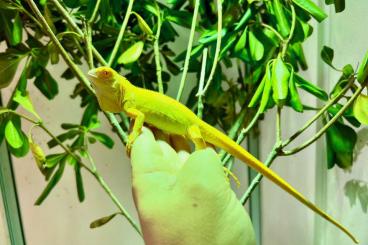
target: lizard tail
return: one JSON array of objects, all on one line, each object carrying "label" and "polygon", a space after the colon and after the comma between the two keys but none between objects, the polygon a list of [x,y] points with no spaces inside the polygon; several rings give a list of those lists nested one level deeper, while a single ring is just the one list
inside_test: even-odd
[{"label": "lizard tail", "polygon": [[226,151],[263,175],[284,190],[294,197],[302,203],[327,220],[333,224],[346,234],[358,245],[359,242],[347,229],[334,219],[311,202],[295,189],[281,177],[271,169],[267,167],[260,161],[247,151],[231,139],[229,137],[207,123],[201,122],[199,127],[202,135],[205,141],[225,150]]}]

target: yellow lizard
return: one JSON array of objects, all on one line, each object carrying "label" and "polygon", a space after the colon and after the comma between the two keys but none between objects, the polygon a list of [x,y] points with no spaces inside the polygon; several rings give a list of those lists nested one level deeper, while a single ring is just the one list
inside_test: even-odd
[{"label": "yellow lizard", "polygon": [[88,76],[91,81],[96,93],[99,104],[102,110],[114,113],[125,112],[130,118],[134,119],[132,131],[128,136],[127,149],[129,150],[133,142],[140,133],[144,123],[145,122],[170,134],[180,135],[192,140],[197,148],[203,148],[208,143],[223,149],[256,170],[290,194],[302,203],[333,224],[345,233],[357,244],[358,241],[348,230],[335,220],[308,200],[277,174],[266,166],[256,158],[224,134],[199,118],[189,109],[185,106],[177,101],[163,94],[134,86],[125,78],[109,67],[99,67],[88,72]]}]

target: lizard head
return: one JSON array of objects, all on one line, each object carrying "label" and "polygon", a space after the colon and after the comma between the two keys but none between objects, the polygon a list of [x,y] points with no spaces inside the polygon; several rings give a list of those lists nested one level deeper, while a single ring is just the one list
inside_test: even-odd
[{"label": "lizard head", "polygon": [[116,71],[109,67],[100,67],[88,71],[88,79],[92,82],[92,86],[95,90],[97,98],[101,108],[105,111],[114,112],[118,112],[122,111],[122,102],[124,94],[124,90],[121,81],[126,79],[119,75]]},{"label": "lizard head", "polygon": [[96,87],[100,85],[108,86],[112,86],[115,81],[116,81],[115,77],[116,71],[109,67],[98,67],[98,68],[88,71],[88,77],[94,86]]}]

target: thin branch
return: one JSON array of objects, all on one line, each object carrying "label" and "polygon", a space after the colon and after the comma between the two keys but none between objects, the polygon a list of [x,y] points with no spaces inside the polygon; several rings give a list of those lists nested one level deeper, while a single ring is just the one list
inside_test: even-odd
[{"label": "thin branch", "polygon": [[276,122],[276,144],[279,145],[282,143],[281,128],[281,107],[279,106],[277,107]]},{"label": "thin branch", "polygon": [[295,28],[296,22],[296,15],[294,6],[291,2],[290,4],[292,15],[292,23],[289,35],[286,41],[284,42],[282,50],[282,57],[285,57],[288,46],[293,36]]},{"label": "thin branch", "polygon": [[157,27],[154,44],[154,53],[156,68],[156,73],[158,85],[158,89],[160,93],[164,93],[163,87],[162,74],[162,69],[160,59],[159,41],[161,30],[162,22],[161,18],[161,14],[159,10],[158,9],[157,22]]},{"label": "thin branch", "polygon": [[[61,4],[58,0],[51,0],[60,13],[71,27],[76,32],[81,36],[83,36],[83,32],[76,24],[73,20],[69,13]],[[102,56],[92,44],[91,45],[92,51],[96,59],[103,65],[107,65],[107,63]]]},{"label": "thin branch", "polygon": [[128,23],[129,17],[130,17],[134,1],[135,0],[129,0],[128,6],[126,12],[119,34],[112,51],[111,54],[110,58],[108,62],[108,66],[111,66],[113,63],[118,51],[122,41],[126,27]]},{"label": "thin branch", "polygon": [[89,25],[92,25],[94,22],[97,15],[98,10],[101,2],[101,0],[97,0],[92,14],[88,22]]},{"label": "thin branch", "polygon": [[213,62],[213,63],[208,80],[205,87],[203,91],[203,94],[205,94],[209,87],[213,79],[214,74],[217,66],[218,60],[219,55],[221,47],[222,29],[222,0],[217,0],[218,21],[217,40],[214,59]]},{"label": "thin branch", "polygon": [[184,88],[187,74],[189,66],[189,64],[192,48],[195,31],[196,24],[197,20],[198,13],[200,2],[199,0],[195,0],[194,11],[192,20],[191,27],[188,44],[186,54],[184,65],[183,72],[180,83],[179,88],[177,95],[176,100],[180,101]]},{"label": "thin branch", "polygon": [[94,68],[93,58],[92,47],[91,48],[92,41],[91,30],[91,26],[89,22],[87,24],[86,21],[83,21],[84,25],[84,41],[86,45],[87,55],[87,62],[90,70]]},{"label": "thin branch", "polygon": [[268,29],[274,33],[280,40],[280,41],[284,42],[284,39],[281,34],[277,31],[271,26],[267,24],[263,23],[261,23],[261,27],[262,26]]},{"label": "thin branch", "polygon": [[119,201],[109,187],[103,178],[97,171],[96,166],[93,161],[93,160],[87,150],[87,153],[92,165],[92,169],[83,163],[80,159],[70,148],[65,146],[57,137],[53,135],[49,129],[43,124],[38,122],[37,126],[38,126],[42,129],[52,138],[56,141],[59,146],[63,148],[65,152],[66,152],[76,160],[80,166],[87,170],[89,173],[93,175],[96,179],[118,208],[126,218],[128,221],[139,234],[142,235],[138,225],[136,223],[124,207]]},{"label": "thin branch", "polygon": [[203,95],[203,91],[205,76],[206,63],[207,59],[208,48],[205,48],[203,51],[202,59],[202,63],[200,76],[198,92],[199,96],[198,95],[197,116],[202,119],[203,113],[203,108],[204,108],[202,99]]},{"label": "thin branch", "polygon": [[297,147],[293,149],[288,151],[284,151],[283,155],[291,155],[296,153],[304,149],[317,140],[327,131],[329,127],[337,121],[361,93],[365,87],[365,86],[368,82],[368,80],[363,84],[362,84],[360,88],[358,90],[357,89],[353,95],[340,110],[336,113],[334,117],[319,130],[316,135],[315,135],[310,139],[304,143]]},{"label": "thin branch", "polygon": [[354,83],[355,79],[354,77],[351,77],[347,85],[333,98],[328,101],[313,117],[309,120],[296,132],[281,144],[284,147],[288,145],[297,137],[301,134],[307,129],[319,118],[334,104],[338,101],[339,101],[342,96],[349,90]]},{"label": "thin branch", "polygon": [[[263,175],[259,173],[257,175],[252,181],[248,188],[244,194],[241,198],[241,200],[240,200],[243,205],[247,202],[252,193],[259,184],[263,177]],[[277,156],[276,143],[272,150],[269,154],[265,162],[263,163],[268,167],[270,167],[272,163],[275,159]]]},{"label": "thin branch", "polygon": [[[259,110],[258,110],[254,117],[253,117],[251,121],[247,126],[246,128],[243,128],[237,138],[236,143],[240,145],[249,133],[250,130],[255,126],[258,121],[259,117],[261,114]],[[232,157],[231,154],[227,153],[226,153],[222,161],[223,165],[226,165],[231,158]],[[240,125],[242,125],[241,123]]]}]

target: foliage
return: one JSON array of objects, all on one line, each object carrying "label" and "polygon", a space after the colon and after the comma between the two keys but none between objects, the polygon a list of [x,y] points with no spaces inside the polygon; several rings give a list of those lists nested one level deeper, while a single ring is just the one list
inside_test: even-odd
[{"label": "foliage", "polygon": [[[308,93],[325,102],[326,106],[318,110],[316,116],[299,131],[285,141],[277,138],[274,150],[280,155],[294,154],[316,140],[326,131],[328,154],[328,167],[352,168],[353,162],[352,152],[357,139],[353,128],[367,123],[366,109],[368,105],[366,95],[359,95],[367,84],[368,64],[367,55],[363,60],[356,75],[352,65],[347,65],[340,69],[333,65],[334,50],[325,46],[321,52],[322,60],[342,75],[331,91],[326,91],[304,77],[301,72],[308,68],[302,45],[312,33],[311,18],[322,22],[328,15],[311,0],[277,0],[219,1],[197,1],[170,0],[158,2],[145,0],[90,0],[38,1],[0,0],[0,40],[6,43],[6,51],[0,54],[0,88],[7,88],[12,82],[16,83],[12,98],[0,112],[0,142],[5,138],[11,153],[17,157],[25,156],[30,149],[41,172],[48,183],[35,204],[41,204],[56,185],[62,176],[67,163],[74,168],[79,200],[84,201],[84,193],[81,169],[85,169],[94,176],[121,211],[96,221],[91,226],[96,227],[106,223],[120,212],[134,225],[99,174],[88,151],[88,145],[98,141],[110,149],[115,143],[108,135],[99,132],[98,105],[88,82],[78,66],[87,63],[90,67],[109,64],[136,85],[158,91],[161,85],[166,93],[173,77],[180,75],[183,66],[198,79],[190,84],[191,90],[185,104],[193,110],[203,110],[204,120],[223,129],[233,138],[238,135],[239,142],[259,119],[260,115],[276,107],[281,111],[285,107],[290,107],[297,113],[318,109],[304,103],[302,93]],[[28,87],[34,85],[49,101],[58,96],[60,79],[78,79],[71,98],[80,98],[84,112],[80,124],[60,123],[64,132],[56,136],[52,134],[37,113],[28,94]],[[25,134],[21,119],[31,122],[50,135],[49,148],[61,146],[63,151],[56,154],[47,154],[36,144],[31,134]],[[300,147],[289,151],[284,149],[291,141],[321,116],[325,120],[321,133]],[[186,57],[187,47],[176,53],[171,47],[184,29],[185,33],[197,33],[199,37]],[[127,119],[123,115],[118,123],[114,115],[105,114],[123,142],[129,127]],[[63,59],[68,66],[59,79],[49,72],[49,66],[61,64]],[[337,13],[345,9],[345,0],[326,0],[326,4],[334,4]],[[236,79],[231,79],[225,71],[233,66],[238,73]],[[199,87],[199,78],[203,72],[208,79],[204,89]],[[16,109],[20,105],[29,112],[30,116],[18,113]],[[13,81],[17,70],[23,71],[18,81]],[[202,71],[200,63],[203,57],[207,64]],[[193,20],[193,13],[197,9],[200,16]],[[85,161],[91,161],[92,167],[86,166]],[[25,63],[24,67],[18,66],[23,59]],[[202,57],[203,53],[208,51],[208,56]],[[340,101],[341,97],[347,98],[345,102]],[[249,124],[247,131],[241,129]],[[359,96],[353,108],[352,103]],[[190,63],[184,62],[187,57]]]}]

